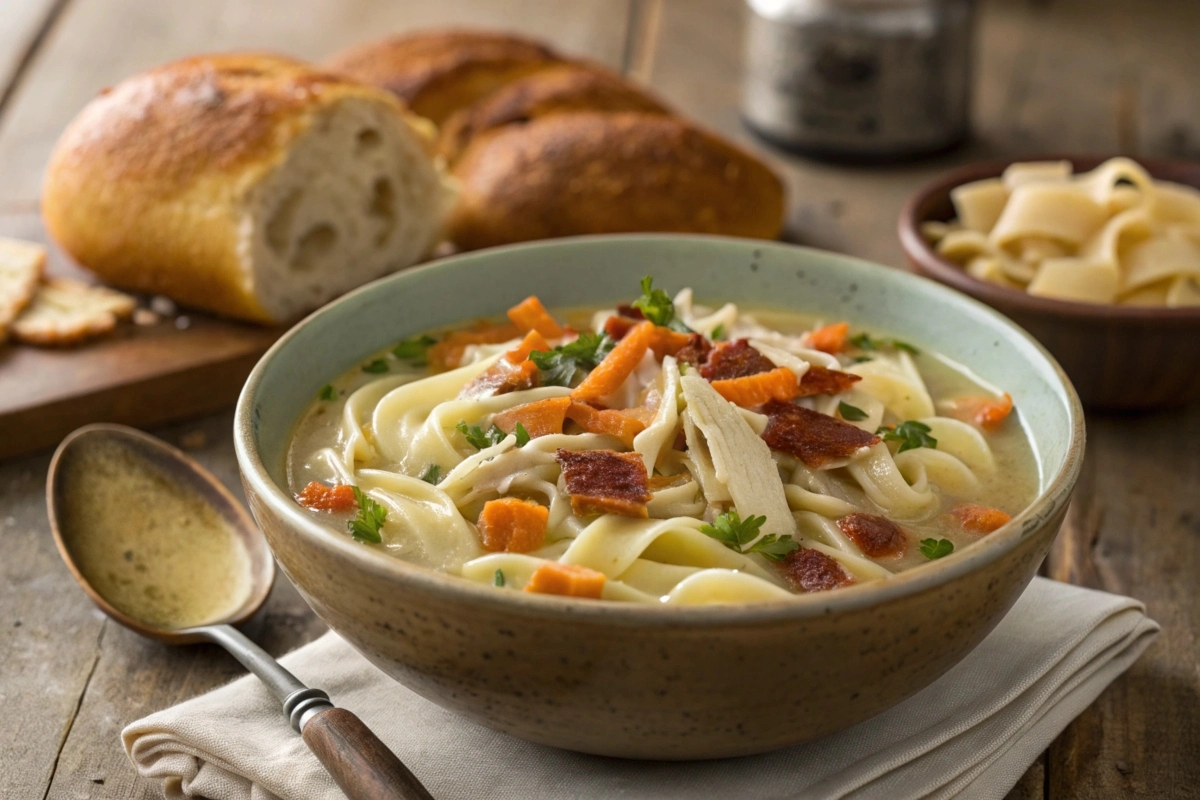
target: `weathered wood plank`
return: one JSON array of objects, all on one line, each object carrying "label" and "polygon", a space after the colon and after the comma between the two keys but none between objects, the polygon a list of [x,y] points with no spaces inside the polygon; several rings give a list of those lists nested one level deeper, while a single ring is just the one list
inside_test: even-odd
[{"label": "weathered wood plank", "polygon": [[11,103],[0,130],[0,204],[33,205],[39,196],[42,171],[57,136],[73,116],[97,91],[136,71],[196,52],[247,48],[282,51],[315,60],[353,43],[392,32],[426,27],[452,25],[511,29],[546,38],[568,51],[618,66],[623,52],[627,0],[572,0],[568,4],[546,0],[515,0],[499,4],[485,0],[455,0],[394,3],[368,0],[273,0],[250,3],[226,0],[197,3],[147,3],[142,0],[79,0],[68,7],[36,56]]},{"label": "weathered wood plank", "polygon": [[3,109],[11,85],[37,48],[39,40],[67,0],[7,0],[2,11],[4,24],[0,28],[0,114]]},{"label": "weathered wood plank", "polygon": [[1087,466],[1071,510],[1050,559],[1050,576],[1138,598],[1146,603],[1149,614],[1163,626],[1162,635],[1146,654],[1068,727],[1051,748],[1048,765],[1050,798],[1099,797],[1194,797],[1200,778],[1200,597],[1195,576],[1200,573],[1200,459],[1187,444],[1200,437],[1200,420],[1193,409],[1149,415],[1090,415]]}]

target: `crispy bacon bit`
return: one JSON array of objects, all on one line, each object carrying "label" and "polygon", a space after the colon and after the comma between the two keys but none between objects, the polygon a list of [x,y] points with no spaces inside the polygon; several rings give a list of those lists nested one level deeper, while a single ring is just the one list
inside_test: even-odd
[{"label": "crispy bacon bit", "polygon": [[835,395],[846,391],[851,388],[853,384],[861,380],[861,376],[812,364],[805,373],[800,382],[800,397],[822,394],[827,395]]},{"label": "crispy bacon bit", "polygon": [[698,367],[705,361],[713,348],[710,342],[700,334],[691,334],[688,344],[675,353],[675,357],[679,363],[684,363]]},{"label": "crispy bacon bit", "polygon": [[430,364],[435,370],[443,371],[459,367],[467,346],[477,344],[493,344],[505,342],[520,336],[520,331],[512,323],[496,324],[481,320],[471,329],[453,331],[429,349],[428,356]]},{"label": "crispy bacon bit", "polygon": [[540,374],[535,362],[525,361],[515,364],[506,358],[500,358],[486,371],[467,384],[459,394],[459,399],[478,399],[536,388],[540,382]]},{"label": "crispy bacon bit", "polygon": [[478,519],[477,526],[484,548],[491,552],[509,552],[526,553],[537,549],[543,544],[547,527],[549,511],[546,507],[533,502],[511,497],[503,497],[485,503]]},{"label": "crispy bacon bit", "polygon": [[863,513],[852,513],[837,520],[837,525],[859,548],[867,557],[876,558],[899,555],[903,552],[907,539],[903,530],[894,522],[882,516]]},{"label": "crispy bacon bit", "polygon": [[682,429],[678,431],[672,446],[672,449],[682,452],[686,452],[688,449],[685,432]]},{"label": "crispy bacon bit", "polygon": [[841,565],[837,560],[817,550],[803,548],[790,552],[779,566],[785,580],[798,592],[814,592],[830,590],[853,584],[854,579]]},{"label": "crispy bacon bit", "polygon": [[842,352],[845,348],[849,325],[845,322],[838,322],[810,332],[804,337],[805,344],[812,349],[836,355]]},{"label": "crispy bacon bit", "polygon": [[709,381],[726,380],[749,376],[774,370],[776,365],[751,346],[745,338],[736,341],[717,345],[708,356],[707,360],[700,368],[700,375]]},{"label": "crispy bacon bit", "polygon": [[637,325],[640,320],[635,319],[625,316],[611,316],[605,321],[604,328],[604,332],[615,341],[620,341]]},{"label": "crispy bacon bit", "polygon": [[312,510],[320,510],[338,512],[348,512],[357,508],[357,502],[352,486],[339,484],[331,487],[319,482],[313,481],[308,484],[295,498],[300,505]]},{"label": "crispy bacon bit", "polygon": [[606,580],[605,574],[579,565],[564,564],[552,561],[548,561],[541,564],[534,572],[529,582],[524,588],[526,592],[595,599],[601,598]]},{"label": "crispy bacon bit", "polygon": [[948,512],[960,523],[964,530],[982,534],[991,533],[1009,522],[1013,518],[1007,513],[998,509],[978,504],[967,503],[956,506]]},{"label": "crispy bacon bit", "polygon": [[596,450],[576,452],[558,449],[557,458],[562,470],[574,513],[580,516],[608,513],[644,518],[648,516],[646,505],[652,498],[648,490],[648,477],[641,454],[635,453],[620,453],[610,450]]},{"label": "crispy bacon bit", "polygon": [[636,320],[644,320],[645,316],[641,310],[629,304],[622,304],[617,306],[617,311],[619,315]]},{"label": "crispy bacon bit", "polygon": [[762,437],[772,449],[793,455],[811,468],[819,468],[831,461],[847,458],[863,447],[874,445],[880,441],[879,437],[840,420],[793,404],[775,401],[768,404],[760,410],[770,418]]}]

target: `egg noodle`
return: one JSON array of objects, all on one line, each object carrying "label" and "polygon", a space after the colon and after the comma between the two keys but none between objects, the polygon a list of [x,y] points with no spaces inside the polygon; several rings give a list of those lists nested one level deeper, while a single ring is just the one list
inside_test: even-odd
[{"label": "egg noodle", "polygon": [[[289,458],[290,479],[299,501],[331,526],[401,559],[496,587],[633,602],[677,604],[732,603],[784,599],[799,593],[881,580],[975,541],[1009,520],[1008,512],[974,502],[983,498],[1016,512],[1031,498],[1030,480],[1002,476],[992,444],[999,441],[1025,469],[1030,454],[1007,397],[973,382],[946,360],[896,340],[849,334],[843,322],[793,334],[769,327],[731,303],[713,309],[694,304],[689,288],[670,299],[645,281],[645,314],[630,306],[593,312],[590,332],[561,327],[543,309],[531,325],[487,325],[410,341],[328,386],[299,425]],[[940,385],[960,390],[935,399],[922,372],[938,374]]]},{"label": "egg noodle", "polygon": [[1088,173],[1073,175],[1070,162],[1012,163],[999,178],[971,182],[950,192],[957,218],[949,223],[927,222],[921,229],[939,253],[977,278],[1040,296],[1091,303],[1177,307],[1200,306],[1200,189],[1152,179],[1140,165],[1127,158],[1112,158]]}]

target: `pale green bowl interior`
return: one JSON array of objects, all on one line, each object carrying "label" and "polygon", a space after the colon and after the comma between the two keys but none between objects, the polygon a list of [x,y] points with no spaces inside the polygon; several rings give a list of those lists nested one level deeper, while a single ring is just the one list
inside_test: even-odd
[{"label": "pale green bowl interior", "polygon": [[286,491],[285,458],[289,439],[298,416],[326,382],[401,338],[435,327],[497,315],[530,294],[537,294],[549,308],[627,302],[638,293],[638,280],[649,273],[669,293],[691,285],[699,302],[718,304],[726,301],[817,315],[880,333],[894,335],[966,365],[983,379],[1012,393],[1021,422],[1033,440],[1043,490],[1065,464],[1073,425],[1073,391],[1051,357],[1025,333],[992,309],[930,280],[844,256],[802,247],[713,237],[638,235],[568,239],[491,250],[450,258],[377,281],[320,310],[284,338],[260,364],[258,385],[250,411],[259,456],[272,480]]}]

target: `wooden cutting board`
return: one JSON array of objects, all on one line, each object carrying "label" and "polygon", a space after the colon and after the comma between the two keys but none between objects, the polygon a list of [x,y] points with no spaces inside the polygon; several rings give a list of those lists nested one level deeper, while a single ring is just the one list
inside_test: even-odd
[{"label": "wooden cutting board", "polygon": [[[251,368],[283,331],[227,321],[183,310],[186,322],[169,318],[145,327],[123,322],[113,335],[72,348],[54,349],[0,343],[0,459],[52,446],[77,427],[94,422],[115,422],[146,428],[232,407]],[[47,239],[37,213],[0,213],[0,234],[45,243]],[[54,276],[88,277],[55,248],[49,247],[48,272]]]}]

